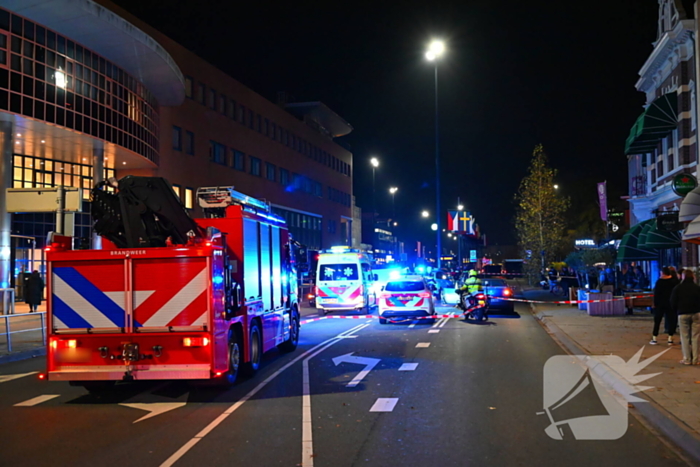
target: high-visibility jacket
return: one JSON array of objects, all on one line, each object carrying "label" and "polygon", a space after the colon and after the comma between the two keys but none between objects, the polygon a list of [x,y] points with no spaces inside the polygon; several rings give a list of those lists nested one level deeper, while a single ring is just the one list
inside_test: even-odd
[{"label": "high-visibility jacket", "polygon": [[463,286],[461,289],[466,291],[471,294],[477,293],[483,290],[482,287],[481,278],[480,280],[474,272],[474,274],[470,273]]}]

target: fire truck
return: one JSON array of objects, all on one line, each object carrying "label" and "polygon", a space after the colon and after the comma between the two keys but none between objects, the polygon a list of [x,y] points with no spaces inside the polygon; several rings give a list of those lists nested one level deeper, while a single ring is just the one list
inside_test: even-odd
[{"label": "fire truck", "polygon": [[276,347],[283,351],[293,351],[297,347],[300,323],[294,244],[283,219],[273,214],[268,204],[235,191],[233,187],[200,188],[195,195],[206,217],[192,220],[167,181],[163,178],[127,176],[118,181],[112,179],[92,189],[92,215],[95,231],[102,239],[102,249],[71,249],[71,238],[51,234],[47,249],[47,311],[48,341],[46,378],[51,381],[66,381],[97,393],[120,381],[149,380],[213,380],[224,385],[233,385],[240,373],[253,374],[259,367],[263,353]]}]

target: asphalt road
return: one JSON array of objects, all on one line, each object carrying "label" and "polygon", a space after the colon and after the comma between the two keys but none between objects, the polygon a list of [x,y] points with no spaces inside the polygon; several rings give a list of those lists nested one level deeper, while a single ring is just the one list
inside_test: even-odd
[{"label": "asphalt road", "polygon": [[[329,319],[303,325],[299,349],[291,354],[269,353],[257,375],[228,390],[173,383],[125,383],[101,398],[91,396],[82,388],[39,381],[34,374],[12,378],[8,376],[43,371],[42,358],[0,365],[0,465],[143,466],[175,465],[180,466],[391,466],[406,465],[463,466],[467,465],[668,466],[687,465],[677,454],[632,416],[626,434],[617,440],[583,441],[569,438],[557,441],[544,434],[550,420],[543,412],[543,368],[548,358],[564,352],[531,316],[525,305],[516,305],[519,316],[493,317],[488,324],[473,324],[454,319],[428,324],[379,324],[376,319],[349,320]],[[375,365],[360,381],[358,373],[369,365]],[[582,409],[595,413],[594,402]],[[164,409],[171,409],[146,419],[141,418]]]}]

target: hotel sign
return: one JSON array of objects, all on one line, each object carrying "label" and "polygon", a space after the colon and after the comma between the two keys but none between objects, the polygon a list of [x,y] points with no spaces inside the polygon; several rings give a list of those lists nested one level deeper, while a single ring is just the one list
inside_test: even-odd
[{"label": "hotel sign", "polygon": [[575,247],[582,248],[596,248],[597,246],[596,242],[592,239],[576,239],[575,242]]}]

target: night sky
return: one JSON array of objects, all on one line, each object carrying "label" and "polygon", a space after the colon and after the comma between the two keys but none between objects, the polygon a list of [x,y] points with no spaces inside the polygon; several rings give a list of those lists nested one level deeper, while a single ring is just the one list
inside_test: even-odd
[{"label": "night sky", "polygon": [[344,140],[354,153],[355,194],[358,206],[371,210],[372,177],[369,159],[374,155],[382,161],[377,173],[377,207],[381,217],[391,215],[390,185],[400,187],[396,197],[397,216],[406,238],[431,238],[427,221],[420,220],[420,210],[435,211],[434,68],[423,56],[430,38],[444,38],[448,51],[441,63],[439,80],[443,208],[455,207],[458,195],[475,216],[490,243],[513,243],[514,197],[535,145],[542,142],[553,166],[560,171],[557,181],[576,207],[596,202],[595,183],[607,179],[611,198],[618,198],[627,192],[625,140],[644,103],[644,95],[634,89],[640,69],[651,51],[657,35],[657,0],[620,0],[604,2],[538,0],[318,2],[119,0],[115,2],[270,100],[276,101],[277,91],[286,91],[298,101],[323,101],[355,128]]}]

